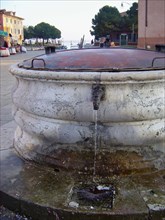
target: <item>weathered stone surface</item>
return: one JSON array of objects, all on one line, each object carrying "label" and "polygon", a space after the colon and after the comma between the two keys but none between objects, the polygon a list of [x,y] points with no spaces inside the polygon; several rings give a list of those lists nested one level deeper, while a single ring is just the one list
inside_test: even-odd
[{"label": "weathered stone surface", "polygon": [[[105,156],[101,153],[102,162],[98,162],[99,166],[110,167],[111,170],[119,166],[118,173],[125,169],[128,174],[130,169],[147,171],[149,169],[164,169],[165,159],[165,140],[164,117],[165,113],[164,78],[165,74],[163,70],[130,71],[126,72],[82,71],[76,71],[70,72],[62,70],[63,71],[27,70],[16,65],[11,67],[10,71],[17,79],[17,84],[12,94],[14,106],[14,117],[18,127],[15,133],[15,138],[14,145],[20,155],[27,159],[52,165],[70,169],[80,167],[80,170],[86,167],[90,170],[90,163],[94,154],[95,144],[98,152],[98,160],[100,152],[105,151]],[[100,100],[94,100],[96,97],[93,90],[98,87],[97,96],[99,96],[99,91],[105,93],[100,96]],[[136,153],[136,161],[131,168],[128,162],[133,163],[131,159]],[[108,157],[108,153],[112,155],[115,154],[120,156],[111,162],[113,157]],[[127,155],[121,160],[120,153],[125,151]],[[93,110],[93,103],[96,101],[98,110]],[[89,154],[86,160],[81,155]],[[50,58],[45,55],[47,60]],[[65,155],[65,160],[62,156]]]},{"label": "weathered stone surface", "polygon": [[[78,175],[72,172],[57,171],[51,168],[35,165],[21,160],[12,149],[2,151],[1,157],[1,167],[2,171],[1,176],[1,203],[5,206],[14,211],[36,219],[51,219],[56,218],[68,220],[73,219],[108,219],[115,220],[124,219],[145,220],[143,219],[162,220],[165,216],[165,210],[164,203],[165,205],[164,188],[164,171],[158,172],[154,174],[122,176],[113,176],[101,179],[98,178],[95,183],[92,181],[92,176],[81,174]],[[96,184],[101,185],[113,184],[116,191],[113,208],[104,208],[102,209],[94,204],[89,206],[87,203],[81,204],[72,197],[74,187],[82,184]],[[75,206],[70,205],[74,202]],[[157,210],[155,208],[157,203]]]}]

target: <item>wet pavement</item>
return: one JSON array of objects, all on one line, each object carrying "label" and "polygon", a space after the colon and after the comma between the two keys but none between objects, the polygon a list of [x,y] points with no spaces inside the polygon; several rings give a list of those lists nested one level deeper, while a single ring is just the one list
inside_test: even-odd
[{"label": "wet pavement", "polygon": [[98,187],[112,185],[115,189],[115,194],[112,208],[108,200],[102,200],[101,203],[96,203],[99,201],[88,201],[88,199],[81,200],[75,193],[75,189],[85,189],[84,185],[84,181],[87,186],[93,186],[93,177],[83,174],[72,173],[64,171],[57,171],[53,169],[26,162],[19,158],[13,147],[4,149],[1,153],[2,160],[1,161],[1,193],[2,205],[15,212],[33,219],[65,219],[74,220],[82,219],[117,220],[121,219],[126,220],[145,220],[164,220],[165,216],[165,171],[160,171],[148,174],[125,176],[113,176],[102,179],[99,176],[95,181]]},{"label": "wet pavement", "polygon": [[[112,176],[102,179],[97,176],[93,184],[93,177],[83,174],[63,171],[45,167],[22,160],[18,155],[13,146],[13,137],[16,126],[11,113],[12,106],[11,99],[11,90],[15,80],[8,71],[9,66],[13,63],[19,62],[22,59],[26,59],[43,53],[43,51],[31,51],[26,54],[18,54],[5,58],[0,58],[1,66],[1,147],[1,174],[0,189],[1,187],[0,198],[1,205],[0,212],[0,220],[6,220],[10,219],[17,220],[43,220],[98,220],[165,220],[165,171],[156,171],[152,173],[147,173],[132,175]],[[92,203],[85,199],[81,200],[75,193],[75,189],[83,189],[84,182],[88,186],[95,184],[99,187],[112,185],[115,189],[115,195],[113,199],[113,207],[107,206],[108,200],[106,200],[104,206],[96,202]],[[96,198],[98,196],[90,195]]]}]

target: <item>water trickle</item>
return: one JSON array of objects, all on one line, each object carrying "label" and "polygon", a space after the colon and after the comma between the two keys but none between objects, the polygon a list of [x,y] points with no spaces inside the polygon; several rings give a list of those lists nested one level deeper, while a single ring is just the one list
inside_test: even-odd
[{"label": "water trickle", "polygon": [[94,137],[94,157],[93,172],[93,180],[95,183],[96,169],[96,163],[97,157],[96,159],[97,155],[98,141],[98,111],[96,110],[94,110],[94,116],[95,122]]}]

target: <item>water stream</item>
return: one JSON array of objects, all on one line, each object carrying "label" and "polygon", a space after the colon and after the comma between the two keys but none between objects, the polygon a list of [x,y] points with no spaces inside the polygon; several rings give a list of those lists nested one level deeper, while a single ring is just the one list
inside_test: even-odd
[{"label": "water stream", "polygon": [[97,155],[98,141],[98,111],[96,110],[94,110],[95,127],[94,132],[94,157],[93,172],[93,181],[95,182],[96,171],[96,167],[97,157],[96,159]]}]

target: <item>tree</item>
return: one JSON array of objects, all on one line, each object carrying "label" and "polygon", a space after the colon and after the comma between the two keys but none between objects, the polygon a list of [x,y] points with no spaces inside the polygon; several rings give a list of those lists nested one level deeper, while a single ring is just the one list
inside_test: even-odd
[{"label": "tree", "polygon": [[44,43],[45,38],[48,41],[49,38],[60,38],[61,36],[61,31],[56,28],[55,27],[48,24],[49,23],[42,22],[38,24],[34,27],[35,33],[37,38],[42,38],[43,40],[43,45]]},{"label": "tree", "polygon": [[34,38],[35,37],[35,33],[34,28],[33,26],[28,26],[30,27],[24,27],[24,38],[27,39]]},{"label": "tree", "polygon": [[138,27],[138,3],[134,2],[131,8],[126,12],[128,16],[128,25],[130,29],[130,30],[135,29],[132,31],[136,31],[137,33]]},{"label": "tree", "polygon": [[98,14],[95,15],[94,19],[92,19],[92,29],[94,30],[90,30],[91,35],[94,35],[96,39],[103,36],[110,35],[110,33],[115,32],[120,32],[118,33],[125,32],[131,32],[132,34],[132,40],[134,37],[134,32],[137,32],[138,26],[138,3],[135,2],[129,10],[127,10],[126,15],[127,16],[121,16],[121,15],[116,7],[106,6],[105,6],[99,10]]},{"label": "tree", "polygon": [[24,28],[24,38],[26,39],[35,38],[39,39],[37,38],[42,38],[43,40],[43,45],[44,43],[45,38],[48,41],[49,38],[54,38],[52,39],[61,38],[61,31],[55,27],[50,25],[47,23],[42,22],[38,24],[34,27],[33,26],[25,27]]},{"label": "tree", "polygon": [[105,36],[110,34],[110,32],[114,31],[118,31],[120,26],[121,17],[119,12],[117,8],[115,7],[108,6],[104,6],[104,7],[100,9],[97,15],[96,14],[93,20],[92,18],[92,29],[94,29],[90,31],[91,35],[94,35],[96,39],[102,36]]},{"label": "tree", "polygon": [[55,38],[61,38],[61,31],[53,26],[50,26],[50,28],[51,38],[57,39]]}]

